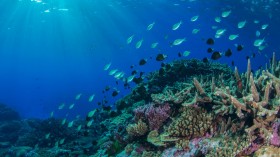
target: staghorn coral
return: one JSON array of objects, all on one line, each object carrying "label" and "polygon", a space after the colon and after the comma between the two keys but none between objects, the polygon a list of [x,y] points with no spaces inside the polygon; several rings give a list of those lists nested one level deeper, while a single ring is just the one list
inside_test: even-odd
[{"label": "staghorn coral", "polygon": [[189,86],[191,85],[186,85],[188,86],[178,92],[174,93],[171,89],[167,88],[165,88],[163,93],[153,94],[151,94],[151,97],[154,103],[158,104],[162,104],[166,102],[170,102],[176,104],[180,104],[185,100],[187,99],[187,94],[190,93],[191,89]]}]

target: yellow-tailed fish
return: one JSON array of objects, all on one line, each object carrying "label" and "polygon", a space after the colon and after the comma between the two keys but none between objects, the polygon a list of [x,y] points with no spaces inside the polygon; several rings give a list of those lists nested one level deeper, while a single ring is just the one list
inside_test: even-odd
[{"label": "yellow-tailed fish", "polygon": [[141,46],[143,42],[143,39],[142,39],[138,41],[135,46],[137,50],[138,49],[141,47]]},{"label": "yellow-tailed fish", "polygon": [[216,34],[220,36],[224,34],[226,31],[226,29],[218,29],[216,32]]},{"label": "yellow-tailed fish", "polygon": [[210,27],[214,30],[218,28],[218,26],[212,26]]},{"label": "yellow-tailed fish", "polygon": [[260,22],[258,20],[254,20],[254,23],[257,24]]},{"label": "yellow-tailed fish", "polygon": [[152,23],[147,26],[147,30],[151,30],[155,24],[155,22]]},{"label": "yellow-tailed fish", "polygon": [[185,40],[186,42],[186,38],[181,38],[177,39],[173,41],[173,45],[177,45],[175,46],[182,44]]},{"label": "yellow-tailed fish", "polygon": [[229,36],[229,40],[234,40],[240,36],[237,34],[233,34]]},{"label": "yellow-tailed fish", "polygon": [[88,113],[88,117],[90,118],[93,117],[94,113],[95,115],[96,109],[93,110]]},{"label": "yellow-tailed fish", "polygon": [[221,18],[220,17],[216,17],[215,20],[215,22],[220,23],[221,22]]},{"label": "yellow-tailed fish", "polygon": [[197,29],[193,29],[192,32],[192,34],[196,34],[201,30]]},{"label": "yellow-tailed fish", "polygon": [[256,37],[259,37],[261,33],[259,33],[261,32],[257,30],[256,33]]},{"label": "yellow-tailed fish", "polygon": [[59,144],[58,140],[55,144],[55,148],[58,148]]},{"label": "yellow-tailed fish", "polygon": [[81,126],[83,125],[79,125],[77,128],[78,133],[81,129],[83,127]]},{"label": "yellow-tailed fish", "polygon": [[159,42],[156,42],[151,44],[151,48],[153,48],[153,49],[157,47],[158,43]]},{"label": "yellow-tailed fish", "polygon": [[262,45],[264,43],[265,39],[265,38],[261,39],[256,39],[254,42],[254,46],[258,47]]},{"label": "yellow-tailed fish", "polygon": [[87,127],[90,127],[92,125],[93,121],[94,120],[89,120],[91,121],[87,122]]},{"label": "yellow-tailed fish", "polygon": [[80,117],[80,115],[78,115],[77,114],[76,119],[79,119]]},{"label": "yellow-tailed fish", "polygon": [[231,12],[231,10],[227,11],[222,12],[222,15],[220,15],[224,18],[229,16]]},{"label": "yellow-tailed fish", "polygon": [[66,122],[66,118],[63,119],[61,124],[64,125]]},{"label": "yellow-tailed fish", "polygon": [[192,22],[194,22],[198,20],[199,16],[200,15],[195,15],[197,16],[193,16],[191,19]]},{"label": "yellow-tailed fish", "polygon": [[94,94],[90,96],[88,100],[90,102],[92,102],[95,96],[95,94]]},{"label": "yellow-tailed fish", "polygon": [[109,75],[114,75],[118,70],[119,69],[114,69],[110,71],[109,70]]},{"label": "yellow-tailed fish", "polygon": [[50,137],[50,133],[49,133],[45,135],[45,139],[48,139]]},{"label": "yellow-tailed fish", "polygon": [[257,48],[261,51],[264,50],[266,47],[267,46],[261,45]]},{"label": "yellow-tailed fish", "polygon": [[70,105],[69,108],[70,109],[74,109],[72,108],[76,105],[74,103]]},{"label": "yellow-tailed fish", "polygon": [[180,21],[176,23],[172,26],[172,30],[176,30],[181,26],[182,22],[183,21]]},{"label": "yellow-tailed fish", "polygon": [[54,111],[53,110],[50,114],[51,119],[54,115]]},{"label": "yellow-tailed fish", "polygon": [[115,72],[114,78],[119,79],[119,78],[123,72],[117,72],[116,74]]},{"label": "yellow-tailed fish", "polygon": [[222,35],[215,34],[215,38],[220,38],[221,36]]},{"label": "yellow-tailed fish", "polygon": [[127,44],[130,44],[132,42],[134,35],[131,35],[127,40]]},{"label": "yellow-tailed fish", "polygon": [[80,93],[76,95],[75,99],[78,100],[81,98],[82,94],[83,93]]},{"label": "yellow-tailed fish", "polygon": [[65,104],[63,103],[57,108],[60,110],[62,110],[65,106]]},{"label": "yellow-tailed fish", "polygon": [[109,69],[111,65],[111,63],[109,63],[105,65],[103,69],[105,70],[105,71]]},{"label": "yellow-tailed fish", "polygon": [[124,77],[125,73],[123,71],[122,74],[121,73],[120,78]]},{"label": "yellow-tailed fish", "polygon": [[184,58],[185,57],[189,56],[190,52],[191,51],[184,51],[183,54]]},{"label": "yellow-tailed fish", "polygon": [[240,30],[242,28],[246,25],[247,21],[245,20],[240,22],[239,21],[238,25],[237,25]]},{"label": "yellow-tailed fish", "polygon": [[269,25],[267,24],[263,24],[265,25],[262,25],[261,29],[263,29],[263,30],[267,28]]},{"label": "yellow-tailed fish", "polygon": [[64,138],[60,140],[59,143],[61,145],[64,143],[65,139]]},{"label": "yellow-tailed fish", "polygon": [[72,121],[68,123],[68,127],[71,128],[73,125],[74,121]]},{"label": "yellow-tailed fish", "polygon": [[127,83],[131,82],[134,78],[135,76],[136,75],[132,75],[127,78]]}]

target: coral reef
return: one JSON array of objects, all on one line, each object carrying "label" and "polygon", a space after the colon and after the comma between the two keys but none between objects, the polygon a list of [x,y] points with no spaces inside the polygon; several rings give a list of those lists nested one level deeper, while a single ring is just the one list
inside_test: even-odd
[{"label": "coral reef", "polygon": [[[14,143],[16,147],[29,146],[24,154],[55,156],[93,156],[144,157],[198,156],[272,156],[279,153],[280,139],[279,117],[280,95],[280,63],[275,60],[275,53],[269,66],[265,69],[259,69],[253,73],[249,59],[246,73],[240,74],[236,67],[233,72],[228,66],[215,63],[206,63],[196,60],[181,60],[166,64],[158,71],[149,74],[146,81],[139,83],[131,93],[116,102],[115,111],[109,110],[97,109],[93,117],[87,117],[85,121],[75,121],[75,129],[81,124],[80,130],[74,129],[61,124],[61,120],[51,119],[42,121],[36,120],[21,120],[20,129],[16,129],[16,123],[10,126],[1,125],[6,134],[8,129],[13,130],[26,130],[25,134],[17,138]],[[10,145],[3,141],[0,145],[7,155]],[[92,125],[86,125],[93,121]]]}]

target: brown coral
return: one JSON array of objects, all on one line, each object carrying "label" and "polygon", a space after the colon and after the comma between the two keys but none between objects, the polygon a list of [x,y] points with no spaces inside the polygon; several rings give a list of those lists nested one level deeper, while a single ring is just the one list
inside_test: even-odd
[{"label": "brown coral", "polygon": [[202,136],[211,128],[212,118],[213,117],[204,110],[204,109],[197,107],[186,107],[180,116],[173,121],[168,128],[168,132],[169,136],[174,137],[184,137],[189,139]]},{"label": "brown coral", "polygon": [[145,123],[141,120],[139,120],[137,124],[132,124],[128,125],[126,129],[129,135],[134,136],[141,136],[147,133],[148,129],[148,127],[146,123]]}]

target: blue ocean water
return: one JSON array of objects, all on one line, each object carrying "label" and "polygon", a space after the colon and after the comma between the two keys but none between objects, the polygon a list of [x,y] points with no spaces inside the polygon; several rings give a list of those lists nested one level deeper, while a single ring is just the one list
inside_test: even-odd
[{"label": "blue ocean water", "polygon": [[[130,90],[123,89],[123,80],[118,80],[108,74],[110,70],[117,69],[124,72],[126,77],[130,76],[132,69],[147,73],[159,69],[161,63],[154,59],[159,52],[168,56],[163,62],[170,62],[176,59],[196,59],[211,58],[211,54],[206,52],[207,48],[211,47],[218,51],[224,52],[230,47],[234,54],[230,57],[223,56],[217,61],[232,66],[232,61],[241,71],[245,71],[247,62],[246,56],[250,57],[254,71],[268,62],[274,52],[279,56],[279,39],[280,33],[278,29],[280,25],[279,12],[279,2],[274,0],[267,1],[241,0],[211,0],[207,1],[193,0],[85,0],[0,0],[0,102],[12,107],[20,113],[22,117],[48,118],[54,110],[54,117],[74,117],[78,115],[84,115],[94,108],[98,107],[97,103],[105,99],[109,101],[108,105],[113,105],[116,100],[128,94]],[[266,40],[262,45],[266,47],[262,51],[254,46],[254,42],[257,38]],[[219,38],[215,38],[215,33],[219,28],[226,29],[225,34]],[[179,38],[186,38],[185,42],[177,46],[172,46],[172,42]],[[178,53],[188,50],[192,53],[186,57],[178,57]],[[231,33],[240,35],[236,40],[231,41],[227,38]],[[172,26],[182,20],[182,25],[176,31],[172,30]],[[208,38],[215,39],[215,43],[212,47],[205,43]],[[226,19],[221,16],[222,12],[231,10],[231,14]],[[114,87],[121,92],[115,97],[110,96]],[[247,20],[244,28],[237,28],[238,22]],[[143,38],[143,44],[139,49],[135,49],[135,44]],[[244,46],[243,51],[237,52],[235,44],[240,44]],[[147,64],[138,66],[139,59],[147,59]],[[111,62],[111,68],[105,72],[102,67]],[[109,92],[101,93],[107,85],[111,87]],[[127,44],[127,38],[133,35],[132,44]],[[92,94],[96,94],[92,103],[87,100]],[[155,21],[154,27],[148,31],[147,26]],[[67,106],[75,102],[75,107],[70,111]],[[155,42],[159,43],[157,48],[152,49],[151,44]],[[58,110],[58,106],[64,103],[66,107],[62,110]],[[216,23],[214,18],[220,16],[222,22]],[[194,22],[189,20],[196,15],[200,17]],[[200,29],[196,35],[192,33],[192,29]],[[82,94],[79,100],[75,100],[76,94]],[[265,24],[269,24],[265,30],[260,28]],[[260,36],[256,38],[256,31],[260,31]],[[135,65],[133,69],[129,68],[131,65]],[[218,29],[213,29],[214,25]],[[252,57],[254,52],[256,56]]]}]

